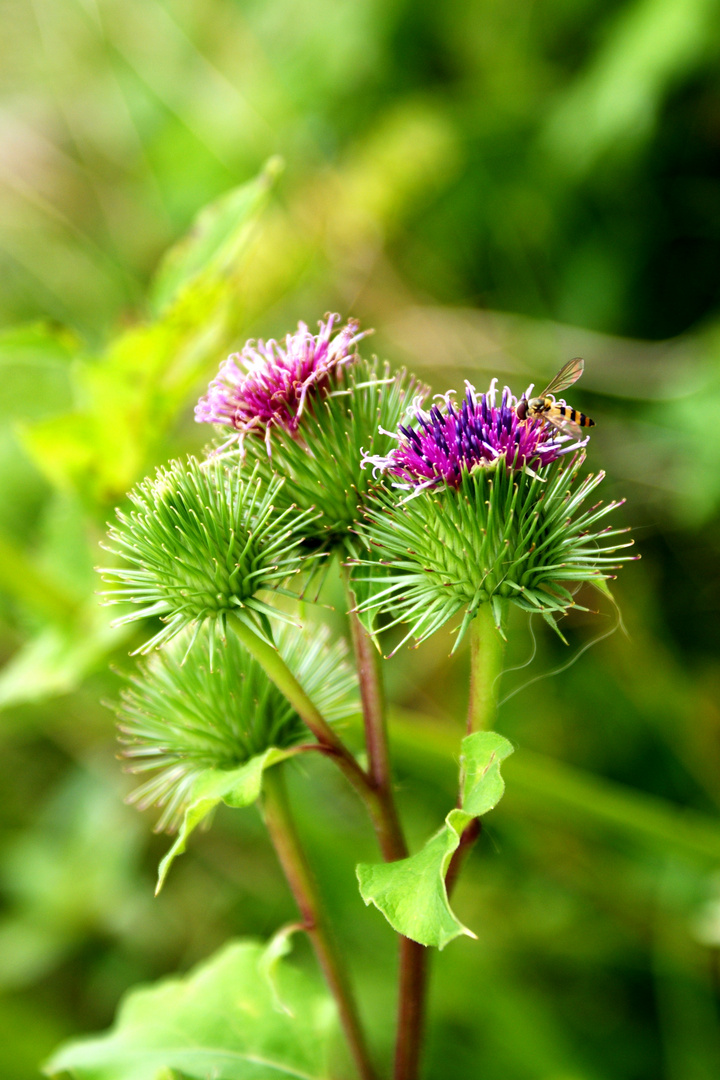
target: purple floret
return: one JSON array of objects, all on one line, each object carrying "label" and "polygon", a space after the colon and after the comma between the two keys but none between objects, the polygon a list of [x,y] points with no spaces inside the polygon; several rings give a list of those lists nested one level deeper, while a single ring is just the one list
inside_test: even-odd
[{"label": "purple floret", "polygon": [[460,487],[463,472],[494,464],[501,456],[509,469],[543,468],[561,456],[585,445],[588,440],[573,440],[542,420],[533,418],[520,420],[516,412],[517,400],[506,386],[498,403],[494,379],[488,392],[479,396],[471,384],[466,382],[466,393],[460,405],[452,401],[452,391],[441,398],[442,404],[434,404],[428,412],[416,405],[413,426],[401,425],[396,435],[400,444],[383,457],[366,455],[363,463],[399,479],[397,486],[419,490],[444,483],[454,488]]},{"label": "purple floret", "polygon": [[300,322],[296,333],[287,335],[283,346],[274,340],[249,341],[240,353],[231,355],[221,366],[218,375],[210,384],[207,395],[200,400],[194,412],[197,422],[208,422],[231,428],[240,445],[247,434],[254,433],[264,438],[270,452],[269,436],[273,427],[277,425],[295,436],[310,393],[321,393],[327,389],[329,377],[334,370],[359,359],[354,345],[367,332],[359,332],[358,323],[351,319],[333,338],[333,329],[340,316],[334,314],[326,316],[326,322],[319,322],[320,332],[316,335],[311,334],[306,324]]}]

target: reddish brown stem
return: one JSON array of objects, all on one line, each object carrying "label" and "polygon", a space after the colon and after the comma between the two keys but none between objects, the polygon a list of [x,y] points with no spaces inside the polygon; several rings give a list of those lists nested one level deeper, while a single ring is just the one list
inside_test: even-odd
[{"label": "reddish brown stem", "polygon": [[[378,653],[356,614],[350,612],[351,631],[360,687],[368,762],[368,773],[377,794],[382,813],[380,827],[376,827],[377,838],[385,861],[394,861],[408,857],[408,851],[394,799],[385,710],[385,704]],[[424,1026],[425,996],[427,985],[427,955],[425,947],[407,937],[399,936],[399,973],[397,1026],[393,1080],[417,1080]]]},{"label": "reddish brown stem", "polygon": [[365,803],[382,846],[393,833],[393,821],[388,817],[385,794],[378,789],[370,776],[366,774],[332,728],[323,717],[284,661],[277,649],[236,616],[230,616],[228,620],[241,642],[258,662],[269,677],[293,706],[309,729],[316,737],[324,752],[333,757],[337,765]]},{"label": "reddish brown stem", "polygon": [[368,774],[382,807],[382,828],[376,832],[385,861],[393,861],[407,856],[407,849],[394,800],[385,711],[385,703],[378,654],[367,631],[363,628],[357,615],[351,611],[350,625],[360,687],[368,762]]},{"label": "reddish brown stem", "polygon": [[399,953],[399,986],[398,1017],[393,1076],[394,1080],[414,1080],[418,1077],[424,1027],[428,968],[427,963],[428,959],[427,948],[411,939],[400,936]]},{"label": "reddish brown stem", "polygon": [[447,894],[450,898],[458,877],[467,856],[481,834],[482,828],[481,819],[475,818],[470,822],[461,835],[458,847],[452,856],[445,880]]},{"label": "reddish brown stem", "polygon": [[263,809],[266,825],[281,865],[298,907],[321,969],[337,1005],[340,1021],[360,1077],[364,1080],[376,1080],[376,1073],[371,1063],[353,994],[328,927],[323,916],[317,885],[302,848],[290,813],[282,775],[278,766],[266,771],[263,784]]}]

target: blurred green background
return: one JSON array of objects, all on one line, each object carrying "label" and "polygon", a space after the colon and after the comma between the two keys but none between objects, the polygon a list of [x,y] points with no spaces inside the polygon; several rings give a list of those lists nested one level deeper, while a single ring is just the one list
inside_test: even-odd
[{"label": "blurred green background", "polygon": [[[615,590],[625,626],[612,608],[566,619],[569,648],[518,616],[513,628],[497,728],[518,747],[505,770],[508,788],[462,878],[455,907],[480,940],[458,940],[434,960],[426,1078],[475,1077],[492,1080],[705,1080],[720,1077],[720,703],[720,4],[714,0],[547,0],[543,5],[501,0],[3,0],[0,42],[0,325],[0,705],[0,890],[0,1074],[10,1080],[37,1077],[37,1064],[63,1036],[107,1025],[126,987],[191,965],[234,934],[270,934],[294,909],[255,811],[220,813],[211,832],[195,839],[158,901],[152,898],[154,869],[168,842],[151,834],[152,818],[123,806],[131,782],[117,766],[112,715],[101,703],[115,695],[132,640],[112,630],[94,595],[104,524],[130,484],[171,454],[200,448],[206,436],[192,421],[192,404],[224,355],[248,337],[278,335],[336,309],[376,328],[371,349],[427,378],[436,392],[497,376],[516,390],[545,382],[572,355],[586,356],[586,373],[570,400],[596,419],[589,467],[607,469],[607,496],[629,498],[622,513],[644,558],[623,570]],[[363,907],[354,885],[353,861],[376,857],[370,832],[353,796],[321,762],[295,770],[295,805],[353,965],[377,1053],[389,1052],[394,948],[382,918]],[[402,809],[414,844],[422,842],[453,804],[467,659],[448,660],[449,637],[441,636],[385,665],[397,709],[392,733]],[[201,281],[186,306],[163,308],[162,278],[148,300],[148,283],[163,252],[186,232],[201,206],[255,176],[273,154],[286,163],[253,228],[238,233],[218,277]]]}]

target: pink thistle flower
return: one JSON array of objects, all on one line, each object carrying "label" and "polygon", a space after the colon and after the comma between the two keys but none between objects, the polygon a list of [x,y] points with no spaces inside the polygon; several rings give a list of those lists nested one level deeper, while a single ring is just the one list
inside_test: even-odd
[{"label": "pink thistle flower", "polygon": [[463,472],[492,465],[502,456],[509,469],[545,467],[562,455],[584,447],[588,440],[575,441],[538,419],[520,419],[517,414],[517,400],[506,387],[497,401],[496,380],[492,380],[488,393],[479,395],[471,384],[466,382],[466,393],[460,405],[452,401],[452,392],[441,396],[442,405],[434,404],[427,412],[417,403],[414,409],[413,425],[401,425],[396,437],[400,443],[384,456],[365,455],[363,463],[397,478],[396,486],[412,489],[416,492],[442,484],[455,488],[460,487]]},{"label": "pink thistle flower", "polygon": [[284,344],[271,340],[249,341],[240,353],[233,354],[221,365],[218,375],[210,384],[208,391],[195,408],[195,421],[212,423],[235,429],[230,441],[237,439],[241,447],[246,435],[253,433],[264,438],[270,455],[270,435],[273,427],[280,427],[295,437],[304,411],[313,395],[327,393],[332,372],[359,359],[353,346],[370,331],[359,332],[359,322],[352,320],[333,336],[334,326],[340,315],[329,314],[324,323],[319,321],[320,333],[312,335],[306,324],[300,322],[296,333],[287,335]]}]

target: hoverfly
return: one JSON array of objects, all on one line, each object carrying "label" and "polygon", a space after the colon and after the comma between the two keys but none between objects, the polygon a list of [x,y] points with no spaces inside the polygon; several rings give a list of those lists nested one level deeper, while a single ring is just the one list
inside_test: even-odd
[{"label": "hoverfly", "polygon": [[537,418],[547,422],[563,433],[578,438],[582,435],[581,428],[594,426],[595,422],[584,414],[566,405],[556,403],[554,394],[558,394],[575,383],[582,375],[584,368],[584,360],[578,357],[568,361],[551,381],[541,395],[530,399],[522,398],[518,403],[516,412],[519,419]]}]

